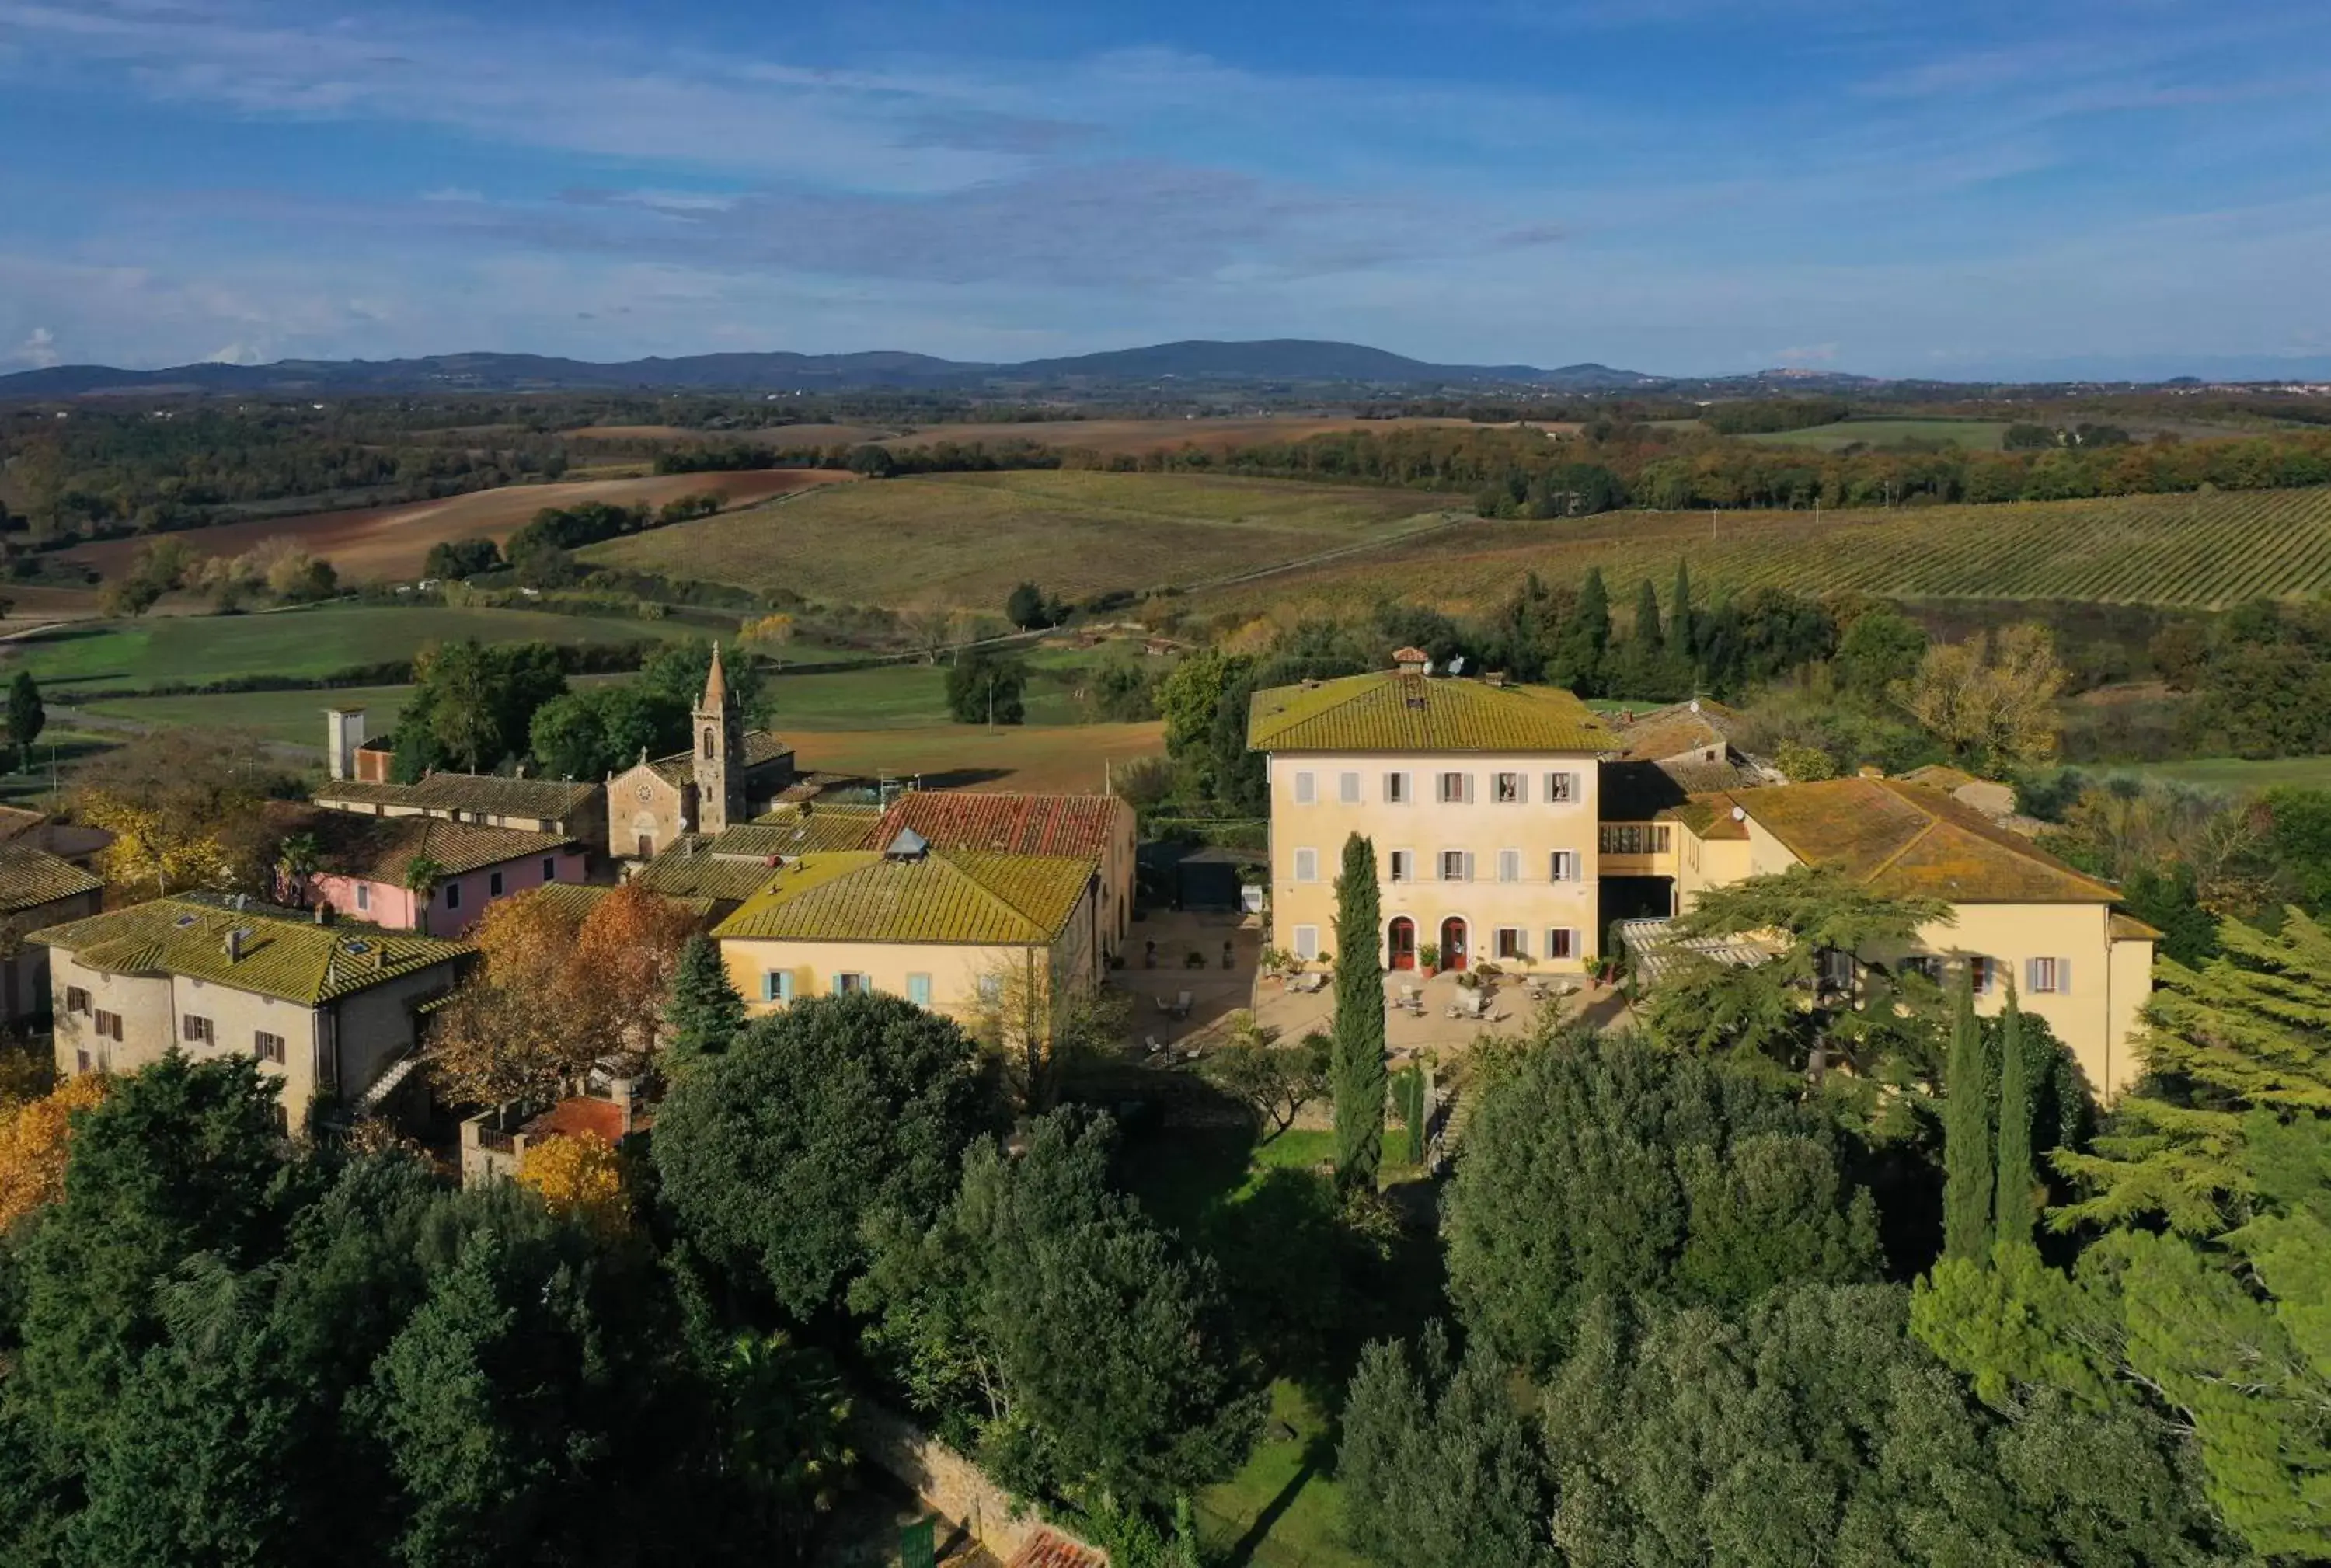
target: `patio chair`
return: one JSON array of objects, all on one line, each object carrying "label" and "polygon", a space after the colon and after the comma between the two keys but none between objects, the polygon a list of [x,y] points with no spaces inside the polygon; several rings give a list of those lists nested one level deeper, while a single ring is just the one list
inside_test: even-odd
[{"label": "patio chair", "polygon": [[1146,1054],[1154,1057],[1166,1049],[1153,1033],[1146,1038]]},{"label": "patio chair", "polygon": [[1173,1009],[1173,1002],[1164,995],[1155,995],[1153,999],[1157,1012],[1162,1015],[1171,1015]]},{"label": "patio chair", "polygon": [[1179,993],[1173,1010],[1173,1015],[1177,1019],[1186,1019],[1191,1012],[1194,1005],[1194,993],[1185,990]]}]

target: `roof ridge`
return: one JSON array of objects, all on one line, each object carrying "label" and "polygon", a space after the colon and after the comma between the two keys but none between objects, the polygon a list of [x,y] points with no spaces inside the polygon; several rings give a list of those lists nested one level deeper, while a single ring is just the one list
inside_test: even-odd
[{"label": "roof ridge", "polygon": [[1866,884],[1874,880],[1893,866],[1914,848],[1933,834],[1943,823],[1943,818],[1929,815],[1922,827],[1905,840],[1892,851],[1870,870],[1861,879]]},{"label": "roof ridge", "polygon": [[[985,897],[1017,918],[1030,930],[1047,939],[1051,935],[1034,916],[992,886],[971,867],[963,863],[966,856],[1008,853],[1001,851],[932,851],[929,857],[947,866],[955,874],[967,881]],[[1044,857],[1012,856],[1020,859],[1038,858],[1071,859],[1076,857]]]}]

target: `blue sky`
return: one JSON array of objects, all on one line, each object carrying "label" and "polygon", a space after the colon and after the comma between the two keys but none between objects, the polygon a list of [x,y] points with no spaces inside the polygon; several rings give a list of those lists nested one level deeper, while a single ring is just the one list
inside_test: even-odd
[{"label": "blue sky", "polygon": [[2326,374],[2331,364],[2331,0],[1395,0],[981,5],[497,0],[456,10],[392,0],[0,0],[0,368],[505,349],[607,359],[732,349],[896,349],[1008,360],[1192,337],[1336,337],[1447,362],[1604,363],[1681,375],[1794,364],[1889,375]]}]

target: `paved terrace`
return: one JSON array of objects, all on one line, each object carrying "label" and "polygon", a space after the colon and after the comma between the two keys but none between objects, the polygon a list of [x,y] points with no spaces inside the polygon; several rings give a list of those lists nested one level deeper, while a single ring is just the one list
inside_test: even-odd
[{"label": "paved terrace", "polygon": [[[1251,1009],[1261,1028],[1277,1031],[1281,1043],[1292,1043],[1312,1031],[1327,1031],[1335,1008],[1331,978],[1317,992],[1290,989],[1288,982],[1259,974],[1262,928],[1256,917],[1157,912],[1133,923],[1126,946],[1127,966],[1108,978],[1134,1002],[1126,1046],[1136,1060],[1147,1060],[1152,1040],[1180,1056],[1224,1044],[1233,1015]],[[1479,1019],[1450,1017],[1450,1009],[1474,993],[1446,973],[1427,979],[1402,971],[1385,976],[1387,1048],[1396,1057],[1429,1049],[1444,1058],[1461,1052],[1485,1032],[1516,1033],[1529,1024],[1541,1006],[1555,1005],[1604,1028],[1625,1020],[1624,998],[1617,992],[1573,977],[1545,977],[1546,985],[1576,984],[1577,992],[1540,1002],[1528,994],[1527,977],[1508,974],[1487,983],[1490,1002]],[[1421,1011],[1394,1005],[1410,986],[1422,991]],[[1204,968],[1187,967],[1192,952],[1204,959]],[[1156,967],[1146,967],[1149,943],[1156,943]],[[1186,1015],[1179,1015],[1182,994],[1190,996]],[[1232,964],[1223,965],[1227,943]]]}]

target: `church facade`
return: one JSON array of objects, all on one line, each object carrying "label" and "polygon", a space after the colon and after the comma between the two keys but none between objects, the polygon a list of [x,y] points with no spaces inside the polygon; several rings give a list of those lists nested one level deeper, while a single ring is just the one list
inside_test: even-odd
[{"label": "church facade", "polygon": [[716,834],[763,813],[794,779],[794,753],[772,730],[746,728],[740,704],[728,688],[717,643],[703,693],[692,715],[690,748],[661,758],[646,758],[607,780],[606,792],[609,851],[617,857],[648,860],[688,832]]}]

